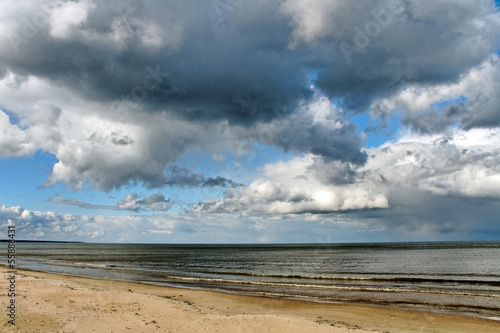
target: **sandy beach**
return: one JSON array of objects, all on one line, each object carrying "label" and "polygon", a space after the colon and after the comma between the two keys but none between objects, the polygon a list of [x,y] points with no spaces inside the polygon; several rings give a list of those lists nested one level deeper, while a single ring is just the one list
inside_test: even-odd
[{"label": "sandy beach", "polygon": [[[500,322],[489,320],[427,312],[413,311],[389,307],[353,304],[331,304],[228,294],[218,292],[172,288],[142,284],[73,277],[17,269],[16,280],[16,315],[15,326],[8,323],[7,309],[10,299],[4,291],[1,298],[1,305],[5,312],[1,326],[3,332],[188,332],[356,332],[492,332],[500,330]],[[7,269],[2,267],[2,290],[8,290]]]}]

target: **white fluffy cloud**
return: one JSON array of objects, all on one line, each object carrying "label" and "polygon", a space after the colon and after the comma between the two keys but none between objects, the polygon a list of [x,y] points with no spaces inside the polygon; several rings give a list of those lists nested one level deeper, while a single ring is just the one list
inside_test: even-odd
[{"label": "white fluffy cloud", "polygon": [[452,126],[458,126],[468,129],[478,127],[498,127],[500,123],[500,98],[498,94],[500,87],[500,60],[498,55],[494,54],[478,66],[472,68],[461,76],[459,81],[444,84],[432,85],[410,85],[393,96],[377,101],[371,105],[372,114],[374,118],[379,117],[386,119],[388,114],[403,114],[402,122],[413,130],[425,133],[439,133]]},{"label": "white fluffy cloud", "polygon": [[468,131],[458,131],[447,134],[419,136],[415,135],[409,135],[402,138],[399,142],[392,144],[387,144],[371,151],[372,157],[369,162],[362,170],[371,178],[380,177],[380,183],[396,187],[412,187],[424,192],[429,192],[440,195],[448,195],[472,198],[481,198],[500,199],[500,129],[476,129]]},{"label": "white fluffy cloud", "polygon": [[[264,166],[264,178],[253,181],[248,187],[241,189],[238,193],[234,190],[228,190],[224,198],[209,200],[196,206],[192,210],[196,212],[233,212],[279,214],[312,213],[326,213],[356,209],[387,208],[388,204],[387,198],[372,185],[372,189],[368,184],[351,181],[336,183],[340,178],[348,178],[349,169],[354,166],[335,162],[326,162],[311,155],[293,159],[289,161]],[[336,178],[335,171],[340,177]],[[325,180],[330,178],[331,182]]]},{"label": "white fluffy cloud", "polygon": [[249,186],[238,191],[232,189],[227,191],[224,198],[208,200],[191,208],[196,212],[233,212],[274,214],[327,213],[378,208],[383,209],[402,204],[393,194],[401,190],[416,191],[443,196],[459,196],[463,198],[485,198],[500,200],[500,130],[475,129],[477,130],[451,132],[446,135],[408,135],[401,138],[398,142],[385,144],[381,147],[367,150],[369,157],[367,163],[362,166],[337,162],[328,162],[311,155],[264,166],[264,177],[253,181]]},{"label": "white fluffy cloud", "polygon": [[[246,143],[233,140],[230,132],[222,133],[226,123],[200,124],[188,122],[163,112],[156,114],[141,114],[137,105],[123,102],[113,103],[95,103],[83,100],[66,89],[52,86],[46,81],[32,76],[24,77],[20,85],[12,86],[14,74],[10,73],[0,81],[0,96],[2,108],[0,115],[0,126],[4,134],[0,138],[0,151],[3,156],[20,156],[33,155],[38,149],[53,153],[59,161],[54,166],[51,174],[46,183],[49,186],[61,181],[80,190],[86,182],[99,190],[108,190],[135,182],[141,182],[150,187],[163,187],[168,179],[164,174],[165,165],[175,162],[184,152],[194,149],[212,149],[217,152],[224,148],[239,150]],[[19,119],[16,123],[9,118],[9,114]]]},{"label": "white fluffy cloud", "polygon": [[76,28],[87,20],[89,11],[96,9],[98,7],[90,0],[83,0],[78,2],[62,2],[55,4],[51,12],[49,20],[50,30],[51,36],[55,38],[64,38],[68,37],[72,29]]}]

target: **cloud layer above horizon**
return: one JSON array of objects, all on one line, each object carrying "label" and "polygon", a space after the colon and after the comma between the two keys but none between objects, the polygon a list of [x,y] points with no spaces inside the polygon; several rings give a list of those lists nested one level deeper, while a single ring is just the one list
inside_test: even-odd
[{"label": "cloud layer above horizon", "polygon": [[[32,158],[38,151],[52,154],[56,160],[40,191],[61,184],[76,191],[121,192],[115,206],[56,196],[45,197],[48,202],[90,210],[129,211],[136,224],[150,225],[151,235],[188,242],[207,228],[197,218],[214,227],[218,215],[222,221],[237,220],[238,229],[255,228],[250,241],[305,241],[317,239],[328,223],[354,230],[405,230],[405,240],[413,237],[430,239],[500,237],[500,228],[494,212],[500,208],[500,12],[494,1],[432,1],[380,0],[361,3],[339,0],[244,1],[240,0],[135,2],[75,1],[1,2],[0,7],[0,126],[0,158]],[[41,213],[49,226],[53,221],[69,238],[110,240],[110,224],[88,214]],[[207,171],[201,166],[177,165],[189,153],[208,154],[226,167]],[[23,221],[22,214],[34,221],[33,212],[20,201],[19,207],[2,206],[2,220]],[[277,219],[284,226],[288,220],[304,238],[293,236],[292,230],[281,240],[275,236]],[[192,200],[183,204],[169,197],[173,189],[193,191]],[[383,145],[365,146],[369,136],[391,133]],[[262,147],[269,147],[281,153],[264,160]],[[178,239],[174,232],[184,225],[190,231]],[[140,195],[126,190],[140,186],[146,193]],[[37,238],[49,237],[48,229],[41,230]],[[36,227],[27,222],[25,229],[35,234]],[[174,219],[176,228],[161,228],[161,222],[170,225]],[[357,117],[369,118],[367,125],[355,121]],[[175,205],[184,207],[182,211],[170,212]],[[304,230],[318,222],[314,232]],[[252,163],[240,164],[251,155]]]}]

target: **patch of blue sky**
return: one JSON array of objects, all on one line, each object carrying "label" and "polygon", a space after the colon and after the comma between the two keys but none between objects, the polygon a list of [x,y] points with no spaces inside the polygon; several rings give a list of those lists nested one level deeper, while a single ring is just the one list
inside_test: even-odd
[{"label": "patch of blue sky", "polygon": [[20,119],[16,113],[4,108],[0,106],[0,110],[6,114],[9,118],[9,122],[14,125],[19,125],[20,121]]},{"label": "patch of blue sky", "polygon": [[380,146],[389,141],[394,141],[396,138],[401,127],[401,124],[397,116],[391,115],[385,123],[381,123],[381,119],[371,119],[370,114],[357,114],[349,117],[349,121],[357,126],[359,135],[364,135],[364,148],[375,148]]},{"label": "patch of blue sky", "polygon": [[0,182],[2,185],[0,189],[0,203],[9,206],[21,206],[22,208],[34,210],[46,210],[46,204],[45,200],[48,192],[53,192],[55,187],[46,189],[42,187],[48,177],[53,165],[57,160],[54,155],[43,152],[38,152],[30,157],[18,157],[4,158],[0,159]]},{"label": "patch of blue sky", "polygon": [[316,81],[319,75],[322,70],[320,69],[313,69],[311,70],[310,70],[307,76],[308,79],[311,83],[315,83],[313,82]]},{"label": "patch of blue sky", "polygon": [[[90,209],[69,205],[64,205],[50,201],[50,198],[57,197],[72,199],[97,205],[103,205],[116,206],[118,200],[123,199],[128,191],[113,191],[110,193],[99,191],[93,191],[88,184],[82,189],[77,191],[66,186],[62,182],[58,182],[52,186],[44,187],[46,181],[54,164],[57,163],[57,159],[53,154],[39,151],[30,157],[13,157],[0,159],[0,185],[0,203],[9,207],[16,206],[33,211],[55,211],[61,214],[87,214],[91,212],[94,214],[108,214],[112,211],[104,209]],[[113,211],[115,216],[118,211]]]},{"label": "patch of blue sky", "polygon": [[177,166],[186,168],[191,171],[203,174],[207,176],[223,176],[224,166],[232,157],[232,153],[225,151],[219,154],[215,154],[198,150],[189,152],[185,153],[179,160],[179,161],[173,164]]},{"label": "patch of blue sky", "polygon": [[444,110],[447,106],[466,102],[469,100],[466,96],[462,95],[461,96],[454,98],[446,100],[444,100],[431,104],[431,109],[432,109],[439,112]]},{"label": "patch of blue sky", "polygon": [[294,151],[290,151],[286,152],[282,149],[276,147],[264,145],[255,142],[253,146],[257,154],[251,156],[247,160],[247,164],[254,167],[261,166],[268,164],[273,164],[277,162],[286,162],[298,156],[302,156],[303,154],[299,152]]},{"label": "patch of blue sky", "polygon": [[320,73],[324,70],[321,69],[311,69],[307,75],[307,78],[311,89],[321,94],[324,94],[321,89],[320,89],[316,86],[316,82]]},{"label": "patch of blue sky", "polygon": [[207,177],[215,177],[219,176],[228,178],[235,182],[247,185],[261,173],[260,168],[266,164],[271,164],[280,161],[288,161],[296,156],[301,154],[293,151],[285,152],[281,149],[271,146],[264,145],[256,142],[252,145],[253,150],[245,154],[237,155],[229,151],[223,151],[221,158],[214,158],[214,154],[197,151],[189,152],[183,155],[176,165],[189,169],[194,168],[196,172],[204,174]]},{"label": "patch of blue sky", "polygon": [[[369,113],[361,113],[353,114],[345,113],[349,121],[358,126],[358,132],[361,136],[363,132],[365,137],[364,144],[364,148],[369,148],[378,147],[388,141],[393,141],[401,128],[401,124],[397,116],[390,116],[390,117],[386,124],[381,124],[381,120],[379,119],[372,120]],[[321,71],[319,68],[309,71],[308,78],[314,87],[314,83]],[[329,102],[336,106],[338,110],[343,111],[341,101],[332,98]],[[402,90],[407,89],[404,86]]]}]

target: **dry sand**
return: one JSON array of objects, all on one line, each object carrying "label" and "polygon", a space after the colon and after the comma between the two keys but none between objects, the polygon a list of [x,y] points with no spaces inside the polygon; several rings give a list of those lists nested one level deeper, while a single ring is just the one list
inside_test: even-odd
[{"label": "dry sand", "polygon": [[5,292],[8,288],[7,269],[2,267],[0,271],[2,275],[2,290],[1,305],[4,310],[3,321],[0,325],[1,332],[171,332],[176,333],[191,332],[301,332],[452,332],[457,333],[464,332],[500,332],[500,322],[496,321],[378,306],[351,304],[330,304],[228,294],[219,292],[192,290],[65,276],[17,269],[16,282],[16,317],[15,326],[8,324],[7,306],[10,299]]}]

